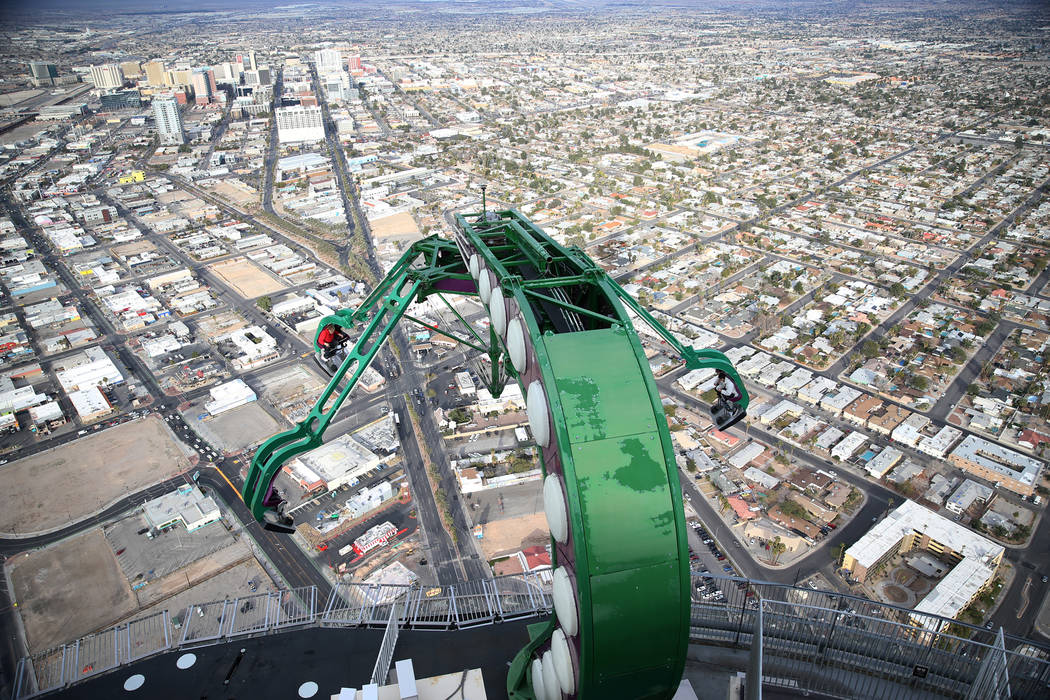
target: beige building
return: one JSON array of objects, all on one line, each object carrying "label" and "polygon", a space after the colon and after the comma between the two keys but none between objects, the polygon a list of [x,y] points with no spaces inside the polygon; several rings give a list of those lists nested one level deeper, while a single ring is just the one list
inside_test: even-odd
[{"label": "beige building", "polygon": [[956,467],[1025,497],[1032,495],[1043,466],[1041,461],[977,436],[969,435],[948,455],[948,461]]},{"label": "beige building", "polygon": [[915,615],[912,621],[927,628],[939,628],[939,624],[925,615],[954,618],[975,600],[980,593],[994,581],[1005,551],[1004,547],[910,500],[905,501],[844,552],[843,565],[858,581],[864,581],[871,575],[876,575],[894,556],[916,550],[929,552],[949,567],[949,571],[914,609]]},{"label": "beige building", "polygon": [[144,65],[144,68],[148,83],[154,87],[163,87],[168,86],[166,70],[163,61],[150,61]]}]

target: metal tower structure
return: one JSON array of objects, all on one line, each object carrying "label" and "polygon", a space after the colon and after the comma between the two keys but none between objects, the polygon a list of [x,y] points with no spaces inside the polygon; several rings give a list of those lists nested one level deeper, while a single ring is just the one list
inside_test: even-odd
[{"label": "metal tower structure", "polygon": [[[320,446],[326,428],[398,322],[404,318],[434,331],[433,326],[409,314],[410,304],[437,295],[465,327],[466,335],[442,328],[441,332],[488,356],[492,376],[485,378],[494,396],[499,394],[507,377],[518,382],[527,400],[527,414],[544,470],[544,507],[552,538],[554,613],[548,622],[530,626],[530,641],[512,661],[507,680],[509,697],[524,700],[551,700],[563,698],[670,698],[681,679],[689,638],[690,590],[688,546],[678,473],[663,406],[631,315],[651,327],[690,369],[711,368],[719,401],[710,409],[715,426],[723,430],[744,417],[749,400],[739,376],[723,353],[686,347],[580,250],[559,245],[516,210],[486,211],[458,216],[454,242],[433,235],[412,245],[357,310],[344,309],[321,320],[315,342],[317,360],[332,376],[313,409],[297,427],[268,439],[255,453],[242,493],[254,517],[271,529],[290,533],[293,523],[272,483],[280,468],[291,458]],[[445,298],[446,294],[478,296],[489,317],[488,338],[474,329]]]}]

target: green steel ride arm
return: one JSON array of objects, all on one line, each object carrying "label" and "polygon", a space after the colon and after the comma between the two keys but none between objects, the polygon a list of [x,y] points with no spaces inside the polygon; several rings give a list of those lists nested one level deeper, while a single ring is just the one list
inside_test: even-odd
[{"label": "green steel ride arm", "polygon": [[738,373],[726,356],[720,351],[712,349],[696,349],[684,345],[616,282],[609,278],[607,282],[612,291],[616,293],[620,300],[677,351],[684,361],[687,368],[691,370],[706,368],[713,369],[728,376],[735,386],[740,398],[721,421],[721,416],[716,416],[717,428],[724,430],[743,418],[749,403],[749,396]]},{"label": "green steel ride arm", "polygon": [[685,348],[582,251],[562,247],[514,209],[457,216],[457,242],[509,361],[505,364],[526,395],[530,426],[538,446],[544,473],[544,505],[551,531],[555,615],[547,622],[529,626],[530,642],[517,654],[508,671],[507,689],[510,700],[551,700],[569,697],[608,700],[665,700],[674,694],[683,670],[688,642],[690,603],[689,554],[677,466],[662,403],[643,348],[627,310],[635,312],[684,358],[688,367],[719,370],[737,386],[734,393],[719,377],[720,401],[712,412],[717,427],[726,427],[742,417],[749,397],[732,365],[720,351]]},{"label": "green steel ride arm", "polygon": [[[318,331],[332,324],[348,331],[363,325],[361,334],[336,370],[307,417],[294,428],[271,437],[260,446],[253,457],[242,491],[242,497],[254,517],[270,529],[291,532],[291,521],[278,512],[276,499],[271,498],[271,485],[281,467],[291,459],[320,446],[326,429],[411,303],[436,291],[434,286],[443,280],[465,279],[465,272],[453,245],[435,236],[418,242],[409,249],[356,311],[342,309],[320,321]],[[315,336],[315,348],[319,354],[322,350]],[[423,265],[412,265],[419,260]]]}]

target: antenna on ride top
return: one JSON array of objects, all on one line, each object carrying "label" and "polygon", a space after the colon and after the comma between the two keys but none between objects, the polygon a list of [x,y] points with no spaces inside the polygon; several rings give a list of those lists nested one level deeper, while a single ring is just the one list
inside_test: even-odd
[{"label": "antenna on ride top", "polygon": [[482,184],[480,185],[482,196],[482,221],[487,221],[486,202],[486,194],[487,184]]}]

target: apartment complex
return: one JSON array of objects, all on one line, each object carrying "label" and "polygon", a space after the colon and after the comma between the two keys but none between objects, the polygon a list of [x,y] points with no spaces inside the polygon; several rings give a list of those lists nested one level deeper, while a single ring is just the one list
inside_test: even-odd
[{"label": "apartment complex", "polygon": [[[918,550],[929,552],[951,569],[915,608],[915,612],[954,618],[972,602],[983,589],[993,581],[1006,548],[910,500],[906,500],[844,553],[843,566],[859,581],[865,581],[871,573],[876,572],[896,555]],[[921,624],[928,625],[930,619],[923,616]]]},{"label": "apartment complex", "polygon": [[1038,460],[990,441],[970,434],[956,447],[948,457],[949,462],[961,469],[1016,493],[1026,497],[1032,495],[1043,464]]}]

